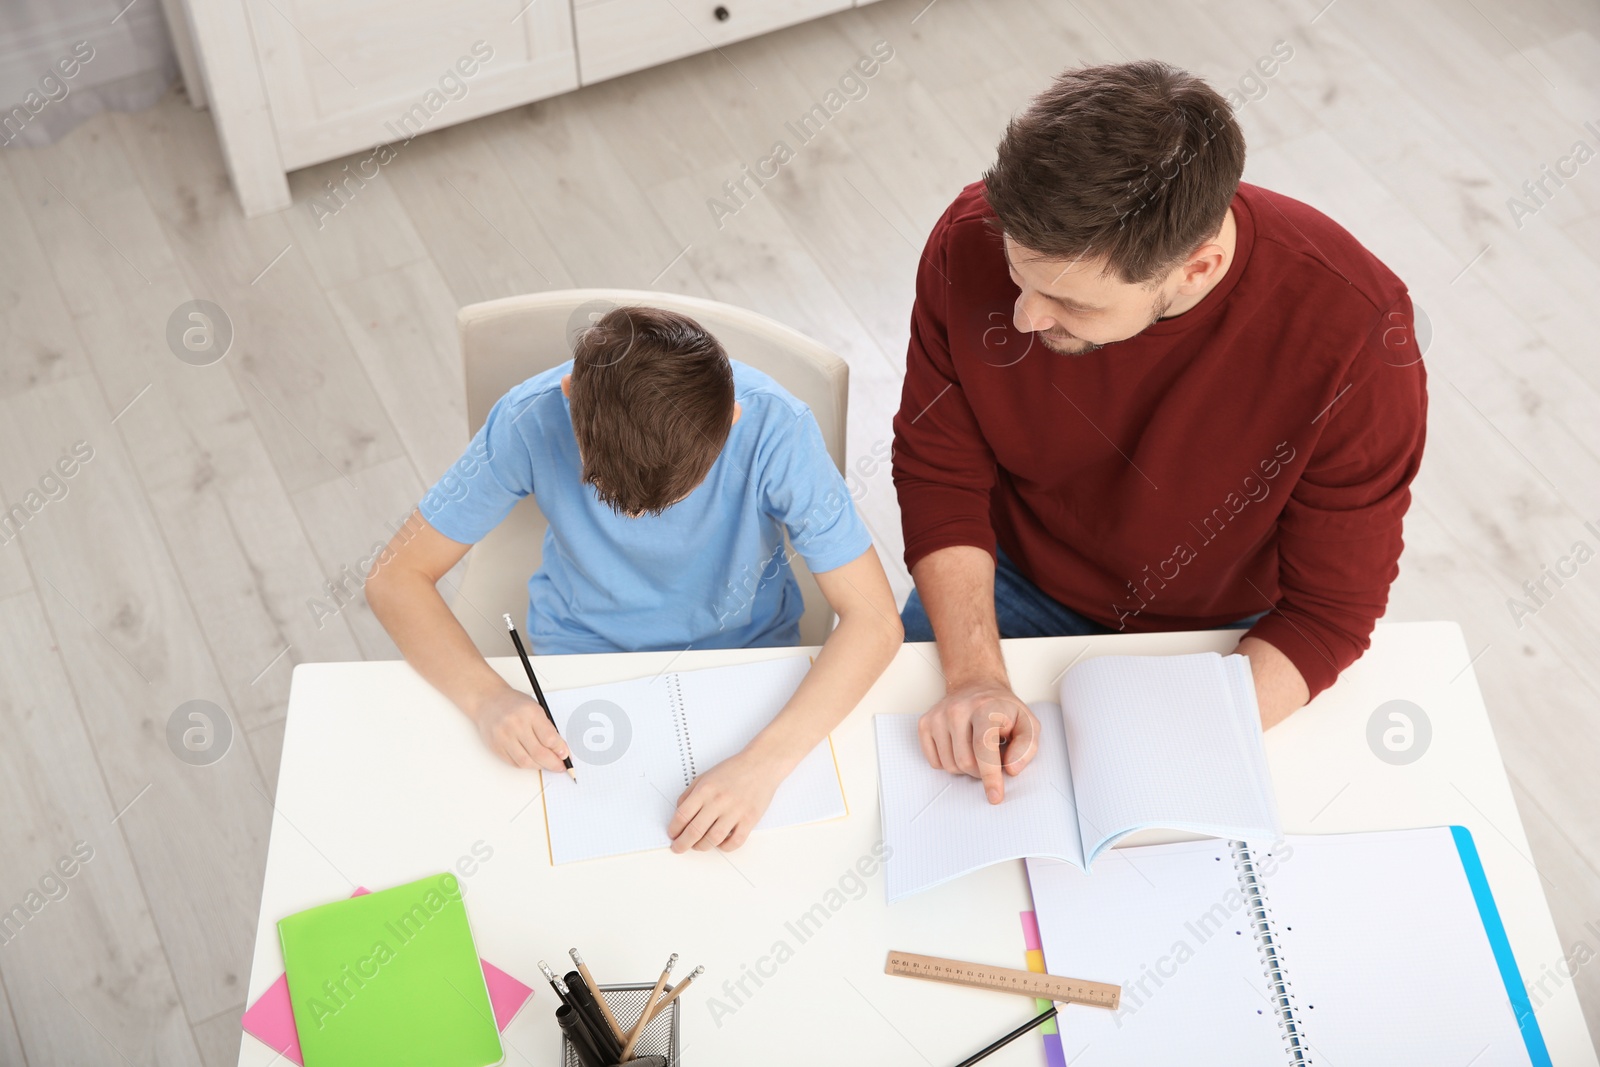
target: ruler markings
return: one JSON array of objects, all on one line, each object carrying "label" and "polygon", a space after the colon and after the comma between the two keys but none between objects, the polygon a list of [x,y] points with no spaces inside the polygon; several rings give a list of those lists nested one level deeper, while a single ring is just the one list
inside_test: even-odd
[{"label": "ruler markings", "polygon": [[1120,1002],[1120,986],[1027,971],[894,951],[890,951],[885,968],[887,974],[982,988],[1062,1002],[1069,1002],[1116,1009]]}]

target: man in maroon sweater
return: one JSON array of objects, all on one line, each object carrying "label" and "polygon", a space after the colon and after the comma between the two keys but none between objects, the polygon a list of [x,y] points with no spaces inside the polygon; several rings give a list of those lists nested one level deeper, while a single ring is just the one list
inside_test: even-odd
[{"label": "man in maroon sweater", "polygon": [[1250,657],[1263,724],[1270,728],[1327,686],[1364,651],[1397,570],[1402,522],[1424,443],[1426,387],[1406,286],[1346,231],[1308,205],[1243,182],[1244,138],[1224,99],[1197,77],[1157,61],[1068,71],[1009,125],[989,173],[962,192],[934,227],[920,264],[901,409],[895,420],[894,475],[903,517],[906,561],[917,586],[903,613],[907,640],[937,639],[948,695],[921,718],[922,747],[932,765],[982,778],[991,803],[1003,799],[1004,775],[1020,773],[1034,754],[1037,720],[1009,687],[999,637],[1249,627],[1236,650]]}]

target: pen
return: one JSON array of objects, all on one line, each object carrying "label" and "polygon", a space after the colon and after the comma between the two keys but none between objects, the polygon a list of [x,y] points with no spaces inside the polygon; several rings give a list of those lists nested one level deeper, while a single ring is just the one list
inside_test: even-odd
[{"label": "pen", "polygon": [[564,1004],[557,1009],[555,1014],[558,1025],[577,1053],[583,1067],[605,1067],[612,1062],[594,1043],[593,1036],[584,1024],[581,1013],[568,1004]]},{"label": "pen", "polygon": [[[514,645],[524,667],[536,699],[553,727],[560,733],[535,674],[530,660],[510,615],[506,613],[503,617]],[[567,774],[576,782],[577,778],[570,756],[563,759]]]},{"label": "pen", "polygon": [[620,1062],[624,1048],[622,1040],[613,1035],[605,1018],[598,1005],[598,999],[578,971],[571,971],[564,976],[569,992],[569,1003],[582,1014],[596,1046],[603,1054],[610,1057],[610,1062]]},{"label": "pen", "polygon": [[620,1043],[626,1039],[599,987],[576,948],[572,948],[568,951],[578,971],[594,995],[595,1000],[613,1037]]},{"label": "pen", "polygon": [[1049,1009],[1037,1015],[1032,1019],[961,1062],[957,1067],[969,1067],[1028,1032],[1036,1028],[1057,1015],[1057,1008],[1053,1004]]},{"label": "pen", "polygon": [[[562,1003],[556,1014],[563,1031],[569,1034],[580,1053],[592,1053],[599,1067],[615,1062],[610,1035],[597,1032],[595,1026],[603,1025],[596,1016],[592,1026],[573,989],[541,959],[537,964]],[[589,1055],[580,1055],[587,1065]]]}]

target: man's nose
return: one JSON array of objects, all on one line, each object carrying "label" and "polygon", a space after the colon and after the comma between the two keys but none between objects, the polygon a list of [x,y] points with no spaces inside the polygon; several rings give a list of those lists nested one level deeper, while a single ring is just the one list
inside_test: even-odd
[{"label": "man's nose", "polygon": [[1023,293],[1017,300],[1014,307],[1014,325],[1019,332],[1028,333],[1045,331],[1054,327],[1057,323],[1038,305],[1043,302],[1030,299],[1029,294]]}]

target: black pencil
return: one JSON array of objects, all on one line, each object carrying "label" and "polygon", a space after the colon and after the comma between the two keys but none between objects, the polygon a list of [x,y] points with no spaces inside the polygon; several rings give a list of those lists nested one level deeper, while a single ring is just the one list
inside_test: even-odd
[{"label": "black pencil", "polygon": [[[510,615],[504,614],[504,618],[513,643],[524,667],[535,697],[553,727],[560,733],[535,674],[530,660]],[[577,779],[570,757],[565,757],[563,761],[567,773],[575,783]]]},{"label": "black pencil", "polygon": [[1057,1015],[1057,1008],[1053,1005],[1049,1009],[1037,1015],[1031,1020],[997,1040],[977,1053],[962,1061],[956,1067],[969,1067],[1026,1033],[1036,1028]]}]

